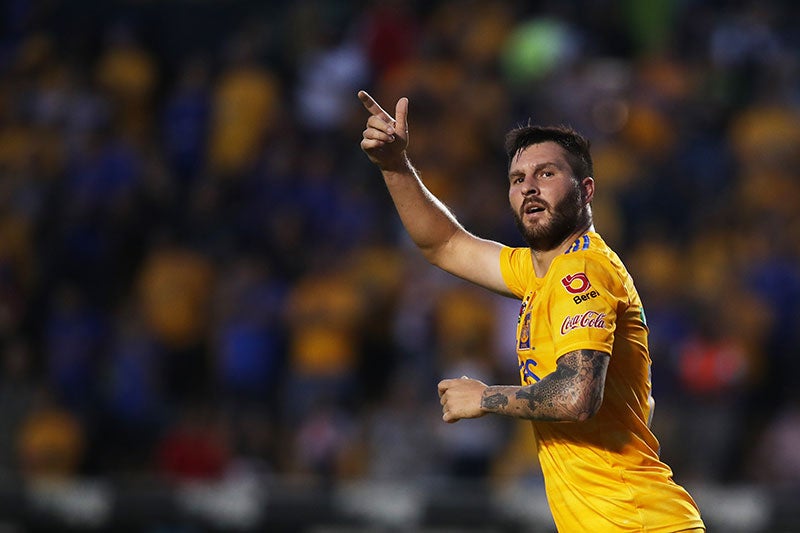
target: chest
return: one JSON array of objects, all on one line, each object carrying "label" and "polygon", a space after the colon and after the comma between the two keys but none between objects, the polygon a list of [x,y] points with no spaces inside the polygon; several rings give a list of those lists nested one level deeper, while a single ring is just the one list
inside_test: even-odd
[{"label": "chest", "polygon": [[553,325],[547,307],[545,296],[540,288],[532,288],[527,291],[522,301],[517,325],[516,338],[516,346],[521,384],[528,385],[539,381],[545,376],[555,370],[556,364],[554,355],[555,351],[555,345],[553,335]]}]

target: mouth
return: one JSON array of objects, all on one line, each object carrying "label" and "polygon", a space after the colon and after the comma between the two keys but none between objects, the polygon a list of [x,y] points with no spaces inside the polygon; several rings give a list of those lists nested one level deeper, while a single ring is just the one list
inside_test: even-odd
[{"label": "mouth", "polygon": [[538,213],[545,211],[545,206],[539,205],[532,203],[528,203],[527,205],[523,206],[523,210],[522,210],[525,215],[530,215]]}]

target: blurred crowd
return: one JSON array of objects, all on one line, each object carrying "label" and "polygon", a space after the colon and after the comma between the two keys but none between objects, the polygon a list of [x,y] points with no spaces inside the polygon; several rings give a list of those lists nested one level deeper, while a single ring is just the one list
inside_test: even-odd
[{"label": "blurred crowd", "polygon": [[570,124],[592,140],[597,187],[594,209],[597,229],[622,256],[638,285],[651,329],[656,434],[679,482],[800,484],[800,52],[800,7],[791,1],[372,1],[216,2],[209,0],[84,2],[4,0],[0,22],[0,473],[25,479],[152,478],[180,481],[259,475],[333,483],[344,479],[407,480],[444,476],[512,483],[540,482],[529,427],[511,420],[488,418],[448,425],[441,422],[435,384],[441,378],[466,374],[493,383],[518,383],[514,339],[518,303],[489,294],[428,267],[403,231],[380,177],[358,147],[366,116],[355,94],[365,88],[390,110],[399,96],[410,97],[411,157],[432,189],[473,233],[521,246],[507,203],[503,135],[524,122]]}]

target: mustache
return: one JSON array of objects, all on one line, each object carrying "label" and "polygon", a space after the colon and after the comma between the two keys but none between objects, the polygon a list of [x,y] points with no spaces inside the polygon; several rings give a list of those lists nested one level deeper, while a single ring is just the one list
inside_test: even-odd
[{"label": "mustache", "polygon": [[520,215],[524,215],[525,211],[531,206],[535,207],[539,207],[544,209],[549,210],[551,206],[547,201],[540,199],[525,199],[520,208]]}]

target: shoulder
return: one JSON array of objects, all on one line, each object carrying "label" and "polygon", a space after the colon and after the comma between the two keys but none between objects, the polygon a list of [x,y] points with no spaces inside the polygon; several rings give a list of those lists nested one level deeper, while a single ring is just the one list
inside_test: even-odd
[{"label": "shoulder", "polygon": [[518,247],[510,247],[504,246],[501,250],[500,256],[501,268],[504,270],[508,270],[523,278],[528,276],[533,270],[532,256],[530,248]]},{"label": "shoulder", "polygon": [[524,247],[517,247],[503,246],[501,253],[501,260],[507,261],[511,261],[530,260],[531,256],[531,252],[530,248]]},{"label": "shoulder", "polygon": [[569,268],[576,265],[590,265],[596,268],[602,268],[610,270],[616,269],[617,263],[621,264],[617,255],[596,232],[589,232],[577,238],[567,250],[561,255],[555,258],[551,266],[551,270],[556,269]]},{"label": "shoulder", "polygon": [[594,231],[590,231],[576,239],[561,257],[578,257],[585,256],[604,257],[611,261],[618,260],[617,255],[599,234]]},{"label": "shoulder", "polygon": [[594,232],[589,232],[577,238],[565,253],[555,258],[551,266],[549,274],[553,283],[580,285],[577,281],[572,280],[588,279],[605,286],[614,287],[623,285],[627,273],[618,256],[605,242],[600,235]]},{"label": "shoulder", "polygon": [[501,251],[500,258],[500,266],[504,281],[513,294],[520,296],[524,294],[531,276],[534,274],[530,248],[517,248],[504,246]]}]

